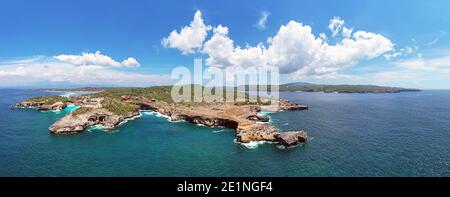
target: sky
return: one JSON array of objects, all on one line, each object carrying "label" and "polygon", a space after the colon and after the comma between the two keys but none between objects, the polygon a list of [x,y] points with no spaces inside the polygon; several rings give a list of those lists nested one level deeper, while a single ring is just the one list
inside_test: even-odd
[{"label": "sky", "polygon": [[450,89],[450,1],[444,0],[344,0],[297,0],[266,1],[262,0],[234,1],[178,0],[159,1],[133,0],[96,0],[61,1],[47,0],[34,1],[26,0],[0,0],[0,87],[60,87],[93,86],[144,86],[173,84],[177,81],[170,77],[173,69],[181,65],[193,69],[194,58],[202,58],[206,68],[227,68],[236,72],[246,68],[275,67],[281,71],[280,83],[303,81],[324,84],[367,84],[429,89]]}]

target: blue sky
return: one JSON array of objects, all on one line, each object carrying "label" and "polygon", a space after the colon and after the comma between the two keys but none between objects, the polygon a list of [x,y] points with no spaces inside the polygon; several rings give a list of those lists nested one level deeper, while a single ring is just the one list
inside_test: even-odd
[{"label": "blue sky", "polygon": [[[141,86],[173,83],[168,77],[175,66],[193,67],[193,58],[205,58],[207,66],[228,67],[243,67],[242,62],[254,62],[279,67],[283,72],[281,82],[302,81],[331,84],[372,84],[437,89],[450,88],[450,1],[377,0],[277,1],[149,1],[139,0],[121,1],[117,0],[101,1],[60,1],[44,0],[38,1],[10,0],[0,0],[0,86],[53,86],[114,85]],[[182,51],[194,43],[181,43],[181,29],[189,26],[197,11],[204,25],[206,34],[189,53]],[[310,50],[308,36],[300,33],[309,29],[314,38],[324,42]],[[221,43],[232,39],[232,49],[217,48]],[[330,27],[331,19],[336,19],[335,37]],[[178,40],[169,36],[173,30],[179,35]],[[263,51],[253,57],[251,50]],[[280,39],[269,44],[269,37]],[[230,56],[220,56],[231,49]],[[357,35],[361,35],[366,40],[358,41]],[[278,60],[260,61],[265,57]],[[242,52],[236,52],[237,48],[250,50]],[[215,41],[211,38],[220,30]],[[296,40],[291,47],[288,40]],[[282,35],[282,26],[288,32]],[[355,43],[345,44],[345,39]],[[351,32],[344,35],[344,28]],[[369,34],[357,34],[358,30]],[[327,57],[317,59],[316,55]],[[164,44],[163,39],[170,40]],[[260,42],[263,48],[257,47]]]}]

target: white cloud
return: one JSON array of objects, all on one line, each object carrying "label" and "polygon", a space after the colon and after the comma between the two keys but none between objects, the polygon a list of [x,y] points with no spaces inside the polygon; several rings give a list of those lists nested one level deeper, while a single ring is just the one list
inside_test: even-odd
[{"label": "white cloud", "polygon": [[[343,76],[338,71],[350,68],[361,60],[372,59],[381,56],[394,49],[393,43],[387,38],[379,34],[363,31],[358,31],[354,32],[352,28],[346,28],[344,20],[338,17],[334,17],[330,22],[329,28],[333,33],[333,38],[342,33],[342,38],[334,44],[329,44],[324,33],[319,34],[319,36],[314,35],[311,27],[296,21],[290,21],[286,25],[282,25],[274,36],[267,39],[267,43],[261,42],[253,46],[247,45],[243,47],[236,45],[234,41],[228,36],[229,31],[228,27],[221,25],[216,26],[210,39],[201,44],[207,33],[207,28],[203,28],[205,31],[198,31],[196,36],[190,31],[190,37],[201,37],[200,41],[195,45],[195,48],[201,48],[200,52],[207,55],[206,64],[211,67],[227,68],[231,67],[241,71],[242,68],[263,67],[274,67],[278,68],[281,74],[289,74],[293,77],[311,76],[322,77],[330,77]],[[193,51],[191,46],[182,50],[183,54]],[[170,33],[179,36],[183,34],[183,29],[181,33]],[[170,43],[166,38],[166,46]],[[190,29],[193,25],[184,27]],[[201,21],[201,26],[206,27]]]},{"label": "white cloud", "polygon": [[354,28],[350,28],[346,26],[345,25],[345,21],[339,17],[335,16],[334,18],[330,20],[328,27],[329,29],[332,33],[332,37],[336,37],[341,33],[344,38],[350,38],[352,35]]},{"label": "white cloud", "polygon": [[23,66],[19,66],[14,69],[6,70],[0,70],[0,77],[5,77],[10,76],[14,77],[23,76],[25,75],[25,70]]},{"label": "white cloud", "polygon": [[[24,63],[9,64],[8,62],[0,62],[0,86],[13,86],[28,85],[58,83],[81,84],[79,85],[86,84],[128,86],[167,85],[173,82],[167,74],[162,75],[154,74],[144,74],[137,72],[123,72],[112,67],[92,66],[80,66],[70,63],[55,61],[50,58],[40,58],[42,59],[30,61],[23,60]],[[130,64],[134,64],[132,60],[128,59]]]},{"label": "white cloud", "polygon": [[384,57],[388,60],[398,57],[402,55],[402,53],[398,52],[394,52],[390,54],[384,54]]},{"label": "white cloud", "polygon": [[383,85],[389,85],[398,84],[397,86],[407,87],[428,88],[443,88],[448,89],[450,80],[450,54],[446,54],[444,55],[428,59],[412,57],[412,58],[391,63],[387,66],[395,65],[390,70],[377,72],[370,72],[360,76],[364,80]]},{"label": "white cloud", "polygon": [[428,59],[420,58],[412,58],[410,59],[397,62],[394,64],[400,67],[417,70],[441,71],[445,70],[450,72],[450,55],[444,55],[442,56]]},{"label": "white cloud", "polygon": [[346,38],[347,38],[351,37],[353,30],[353,28],[351,28],[343,27],[342,32],[343,36]]},{"label": "white cloud", "polygon": [[266,29],[267,20],[270,15],[270,13],[266,11],[262,11],[264,12],[261,12],[261,15],[256,25],[257,28],[260,29]]},{"label": "white cloud", "polygon": [[206,60],[206,64],[210,66],[223,68],[232,66],[243,67],[263,66],[264,62],[265,63],[263,51],[265,50],[263,45],[261,43],[255,47],[248,47],[244,48],[238,47],[240,46],[235,47],[233,41],[228,36],[228,28],[221,25],[217,26],[219,27],[214,28],[213,35],[204,45],[202,52],[209,55]]},{"label": "white cloud", "polygon": [[344,26],[345,23],[344,20],[339,17],[335,17],[337,16],[333,17],[333,19],[331,19],[328,27],[332,33],[332,37],[336,37]]},{"label": "white cloud", "polygon": [[135,58],[131,57],[129,57],[129,58],[123,61],[122,62],[121,64],[127,67],[139,67],[140,65],[140,64]]},{"label": "white cloud", "polygon": [[405,52],[403,53],[409,54],[413,53],[414,49],[408,46],[407,46],[404,48],[400,49],[400,52]]},{"label": "white cloud", "polygon": [[110,57],[102,54],[100,53],[102,52],[98,51],[94,53],[83,53],[80,55],[62,55],[54,56],[55,59],[78,66],[91,66],[112,67],[138,67],[140,66],[139,62],[135,59],[131,57],[121,62],[118,62]]},{"label": "white cloud", "polygon": [[202,45],[207,36],[207,32],[211,29],[211,26],[205,25],[200,11],[196,11],[194,17],[189,26],[183,27],[180,32],[173,30],[170,35],[162,40],[162,45],[166,47],[179,49],[184,54],[194,53],[195,49],[199,49]]},{"label": "white cloud", "polygon": [[235,46],[233,41],[228,36],[228,28],[220,25],[214,29],[212,38],[205,43],[202,52],[209,56],[206,60],[206,64],[213,67],[233,67],[240,68],[272,66],[280,68],[280,73],[285,74],[293,73],[297,76],[304,76],[308,75],[323,76],[333,74],[342,69],[347,68],[362,59],[371,59],[379,56],[393,49],[393,45],[390,40],[381,35],[369,32],[360,31],[353,33],[352,38],[345,38],[336,44],[332,46],[320,37],[316,37],[312,32],[311,27],[295,21],[291,21],[286,25],[282,25],[276,35],[268,39],[268,48],[262,42],[254,46],[246,46],[244,49],[239,46]]},{"label": "white cloud", "polygon": [[[398,51],[394,49],[393,51],[392,49],[392,53],[386,54],[384,55],[385,59],[389,60],[397,58],[403,56],[407,56],[416,52],[419,48],[418,46],[414,46],[414,48],[409,46],[407,46],[405,47],[398,50]],[[421,57],[421,54],[418,54],[419,57]]]}]

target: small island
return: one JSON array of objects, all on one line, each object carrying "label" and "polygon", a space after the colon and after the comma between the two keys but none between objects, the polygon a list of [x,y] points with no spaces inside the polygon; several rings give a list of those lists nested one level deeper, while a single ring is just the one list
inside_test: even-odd
[{"label": "small island", "polygon": [[126,121],[140,116],[140,110],[151,110],[162,114],[168,117],[173,121],[185,121],[194,124],[200,124],[209,127],[224,127],[234,129],[237,142],[246,143],[258,141],[264,141],[275,142],[285,146],[292,146],[306,142],[308,134],[304,131],[293,131],[281,132],[274,126],[269,123],[269,118],[258,112],[265,111],[276,112],[286,110],[307,110],[307,106],[292,103],[286,100],[280,99],[276,101],[276,105],[268,105],[258,99],[258,102],[251,102],[247,100],[244,102],[193,103],[188,102],[178,103],[173,102],[170,93],[173,86],[158,86],[160,87],[138,88],[111,88],[101,89],[89,88],[90,92],[99,90],[99,92],[73,97],[50,96],[48,97],[37,97],[31,98],[16,104],[12,108],[32,108],[38,110],[60,110],[64,109],[68,106],[78,106],[79,108],[59,120],[49,127],[49,131],[54,134],[60,135],[81,133],[91,126],[101,125],[107,132],[119,126]]}]

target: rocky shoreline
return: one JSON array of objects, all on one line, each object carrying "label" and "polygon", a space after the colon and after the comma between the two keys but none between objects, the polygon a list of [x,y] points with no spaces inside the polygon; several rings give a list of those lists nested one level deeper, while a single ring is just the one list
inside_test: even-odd
[{"label": "rocky shoreline", "polygon": [[267,106],[255,105],[236,105],[233,103],[225,103],[205,104],[194,106],[170,103],[152,98],[138,97],[123,95],[121,98],[120,104],[132,105],[137,107],[120,114],[112,112],[105,107],[107,98],[91,98],[88,96],[81,96],[62,101],[53,98],[58,101],[52,103],[47,100],[27,100],[19,103],[13,106],[15,108],[31,108],[39,110],[62,110],[69,105],[75,104],[81,108],[67,115],[49,127],[49,131],[54,134],[62,135],[79,133],[94,125],[102,125],[107,131],[118,127],[123,121],[140,116],[140,110],[151,110],[162,114],[169,117],[173,121],[178,121],[182,120],[194,124],[200,124],[210,127],[215,127],[219,126],[234,129],[237,141],[243,143],[262,141],[276,142],[285,146],[292,146],[306,142],[307,136],[306,131],[299,131],[281,132],[274,126],[269,123],[268,117],[260,115],[259,112],[264,111],[271,111],[276,112],[286,110],[305,110],[309,107],[302,105],[298,105],[285,100],[279,100],[276,105]]}]

